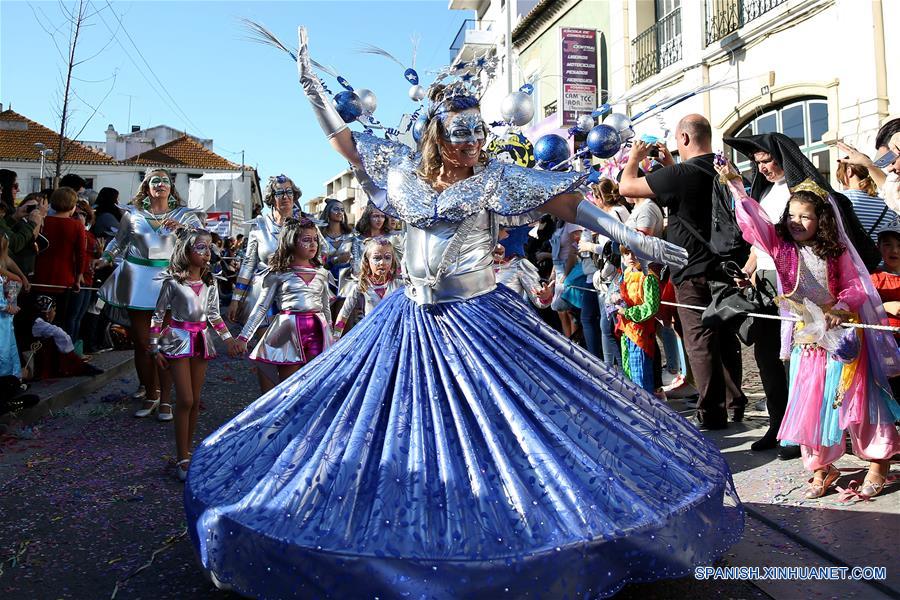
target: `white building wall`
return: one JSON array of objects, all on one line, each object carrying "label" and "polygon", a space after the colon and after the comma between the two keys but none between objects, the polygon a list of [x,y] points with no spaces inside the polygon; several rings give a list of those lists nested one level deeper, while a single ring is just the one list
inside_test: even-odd
[{"label": "white building wall", "polygon": [[[630,67],[635,60],[631,41],[652,21],[653,3],[642,0],[615,0],[611,10],[610,51],[610,97],[623,99],[615,109],[633,115],[664,98],[689,91],[709,82],[728,80],[739,82],[693,97],[634,127],[639,134],[659,135],[669,129],[669,146],[674,147],[673,132],[680,118],[691,113],[701,113],[712,121],[715,148],[722,148],[721,135],[734,133],[737,124],[792,98],[818,96],[828,99],[829,129],[824,140],[827,144],[843,138],[873,155],[872,141],[879,126],[893,112],[900,112],[900,78],[887,77],[886,94],[879,95],[877,72],[876,11],[883,7],[885,24],[900,18],[900,2],[871,2],[855,0],[790,0],[745,25],[737,33],[706,46],[706,2],[681,0],[682,59],[659,73],[632,86]],[[889,39],[885,41],[886,72],[900,62],[900,39]],[[768,93],[760,93],[763,86],[769,84]],[[831,159],[836,161],[837,153],[832,148]]]}]

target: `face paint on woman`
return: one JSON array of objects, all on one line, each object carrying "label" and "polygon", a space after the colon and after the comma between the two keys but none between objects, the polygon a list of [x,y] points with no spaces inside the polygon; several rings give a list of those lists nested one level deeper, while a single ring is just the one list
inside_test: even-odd
[{"label": "face paint on woman", "polygon": [[480,113],[477,109],[472,109],[461,112],[448,114],[441,122],[442,126],[441,131],[444,140],[452,144],[476,144],[484,142],[485,138],[485,128],[483,120]]}]

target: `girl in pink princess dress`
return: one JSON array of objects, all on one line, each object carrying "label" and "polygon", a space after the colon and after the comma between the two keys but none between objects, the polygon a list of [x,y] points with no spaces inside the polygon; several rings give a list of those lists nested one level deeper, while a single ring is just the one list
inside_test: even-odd
[{"label": "girl in pink princess dress", "polygon": [[900,437],[893,422],[900,418],[900,407],[892,395],[886,379],[900,372],[900,355],[887,332],[839,327],[844,322],[887,324],[886,316],[866,270],[847,238],[829,193],[809,178],[791,189],[792,194],[778,225],[772,223],[757,203],[745,193],[739,174],[723,159],[716,159],[721,179],[727,182],[735,201],[735,214],[746,240],[774,257],[779,279],[779,305],[801,321],[783,330],[782,355],[790,348],[790,387],[787,411],[778,435],[782,445],[800,444],[804,466],[814,473],[805,495],[808,499],[822,497],[841,474],[832,464],[845,452],[845,433],[849,434],[856,455],[872,462],[862,486],[853,493],[867,499],[882,492],[890,465],[890,457],[900,451]]}]

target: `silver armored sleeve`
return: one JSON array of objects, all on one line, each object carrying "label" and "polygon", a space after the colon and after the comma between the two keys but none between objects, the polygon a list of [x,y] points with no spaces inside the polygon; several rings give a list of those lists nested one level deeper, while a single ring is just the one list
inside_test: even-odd
[{"label": "silver armored sleeve", "polygon": [[301,26],[298,29],[298,43],[297,60],[299,80],[306,96],[310,103],[321,128],[329,139],[348,127],[333,106],[320,80],[313,70],[308,51],[308,39],[305,27]]},{"label": "silver armored sleeve", "polygon": [[627,247],[640,259],[651,262],[664,263],[677,270],[683,267],[687,262],[688,256],[685,249],[656,237],[645,235],[627,226],[588,201],[582,199],[577,206],[575,223],[595,232],[608,237]]}]

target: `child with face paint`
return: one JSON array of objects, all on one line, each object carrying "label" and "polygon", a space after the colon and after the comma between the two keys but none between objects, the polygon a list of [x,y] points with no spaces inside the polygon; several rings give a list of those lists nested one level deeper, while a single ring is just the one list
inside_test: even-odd
[{"label": "child with face paint", "polygon": [[[135,417],[147,417],[160,406],[170,409],[157,415],[159,421],[172,421],[171,388],[174,382],[176,402],[174,413],[176,449],[176,474],[182,481],[186,479],[192,444],[200,406],[200,394],[205,378],[208,360],[216,356],[210,326],[228,346],[229,353],[233,353],[235,343],[219,313],[219,299],[218,288],[209,267],[212,243],[211,234],[203,229],[184,229],[179,231],[170,266],[163,274],[160,293],[151,322],[150,335],[150,352],[160,370],[161,399],[153,401],[153,406],[136,412]],[[170,321],[165,322],[166,312],[170,312]]]},{"label": "child with face paint", "polygon": [[864,483],[847,486],[851,494],[867,499],[883,491],[892,456],[900,451],[900,435],[893,423],[900,418],[900,406],[890,392],[887,378],[898,374],[898,349],[886,332],[838,328],[845,320],[887,325],[887,316],[867,271],[843,229],[837,209],[828,192],[810,178],[793,187],[779,224],[773,224],[757,202],[748,197],[736,169],[723,159],[717,159],[717,168],[723,181],[727,181],[736,202],[736,218],[746,240],[769,254],[775,261],[781,295],[779,299],[781,308],[802,320],[783,332],[782,353],[790,352],[789,394],[786,412],[777,436],[783,446],[799,444],[805,468],[814,473],[805,492],[806,499],[822,498],[841,475],[833,463],[846,451],[845,434],[850,436],[855,455],[871,461]]},{"label": "child with face paint", "polygon": [[237,352],[245,352],[248,339],[252,338],[270,307],[274,306],[278,312],[272,319],[270,325],[250,355],[251,360],[276,365],[280,383],[321,353],[333,343],[330,305],[333,297],[329,285],[333,281],[328,271],[322,267],[319,258],[319,232],[314,222],[308,219],[287,221],[280,234],[278,247],[269,262],[270,271],[265,277],[261,294],[238,339]]},{"label": "child with face paint", "polygon": [[362,265],[358,281],[353,281],[348,288],[346,299],[336,319],[334,330],[334,338],[339,339],[349,320],[357,308],[361,308],[363,317],[371,313],[384,298],[403,286],[403,282],[398,276],[398,263],[391,239],[384,237],[371,238],[365,242]]}]

